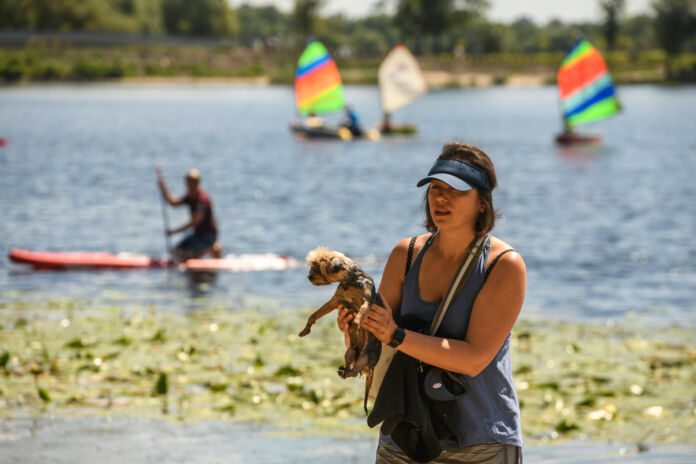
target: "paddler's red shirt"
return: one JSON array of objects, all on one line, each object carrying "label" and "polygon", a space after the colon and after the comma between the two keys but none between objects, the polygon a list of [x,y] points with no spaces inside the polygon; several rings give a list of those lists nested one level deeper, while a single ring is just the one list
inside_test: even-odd
[{"label": "paddler's red shirt", "polygon": [[188,195],[184,198],[184,202],[188,205],[191,213],[192,219],[197,211],[203,216],[199,225],[195,228],[194,233],[197,235],[202,235],[212,233],[217,235],[217,229],[213,214],[212,203],[209,197],[205,191],[199,188],[197,196],[192,196]]}]

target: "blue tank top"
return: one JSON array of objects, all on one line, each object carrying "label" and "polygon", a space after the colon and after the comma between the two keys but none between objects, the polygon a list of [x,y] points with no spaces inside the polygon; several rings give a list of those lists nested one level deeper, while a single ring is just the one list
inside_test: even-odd
[{"label": "blue tank top", "polygon": [[[522,447],[519,405],[511,375],[510,341],[509,333],[500,349],[487,367],[477,375],[473,377],[466,376],[469,387],[467,393],[457,398],[456,404],[462,419],[457,431],[457,443],[451,441],[441,442],[442,450],[490,442],[496,442]],[[474,301],[484,282],[486,266],[490,252],[490,240],[489,240],[468,279],[459,294],[453,300],[436,335],[449,338],[464,339],[466,335]],[[432,320],[440,303],[422,300],[418,287],[418,277],[423,255],[430,245],[435,233],[428,240],[416,258],[404,281],[402,292],[401,316],[411,315],[428,322]],[[384,437],[387,441],[396,446],[389,437]]]}]

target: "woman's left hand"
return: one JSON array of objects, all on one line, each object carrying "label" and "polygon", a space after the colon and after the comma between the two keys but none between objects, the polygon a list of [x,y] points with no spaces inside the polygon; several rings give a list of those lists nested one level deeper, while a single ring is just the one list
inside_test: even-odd
[{"label": "woman's left hand", "polygon": [[382,298],[385,308],[375,303],[374,303],[362,321],[361,326],[370,332],[379,340],[384,343],[389,343],[392,339],[394,332],[396,331],[397,325],[394,320],[392,310],[383,298]]}]

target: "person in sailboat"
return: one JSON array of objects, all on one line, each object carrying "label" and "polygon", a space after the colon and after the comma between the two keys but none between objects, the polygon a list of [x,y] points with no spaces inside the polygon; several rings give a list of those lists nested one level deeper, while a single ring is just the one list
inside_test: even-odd
[{"label": "person in sailboat", "polygon": [[[385,376],[368,421],[370,427],[382,423],[376,457],[376,464],[421,462],[444,463],[520,463],[522,442],[519,404],[511,374],[510,343],[512,329],[522,308],[526,283],[526,270],[522,256],[502,240],[488,234],[494,227],[496,216],[491,193],[497,183],[493,162],[481,149],[463,143],[447,143],[428,174],[416,184],[428,187],[424,197],[426,234],[400,241],[392,251],[385,266],[379,289],[384,305],[373,304],[361,325],[382,342],[396,348],[397,352]],[[434,366],[446,370],[468,386],[465,392],[447,389],[449,394],[437,399],[424,399],[418,385],[428,388],[426,381]],[[460,274],[460,267],[472,269],[461,290],[453,296],[449,288],[454,276]],[[450,302],[435,334],[425,333],[437,313],[442,299]],[[352,318],[348,310],[339,306],[338,326],[346,334]],[[421,423],[415,424],[411,404],[426,403],[427,415]],[[433,383],[430,387],[444,394],[441,383]],[[394,399],[417,399],[405,403]],[[404,410],[402,416],[393,412]]]},{"label": "person in sailboat", "polygon": [[380,126],[379,127],[380,132],[381,132],[385,134],[391,133],[393,129],[391,123],[391,114],[388,112],[384,112],[383,119]]},{"label": "person in sailboat", "polygon": [[568,123],[568,121],[564,119],[564,128],[562,134],[563,136],[568,137],[572,137],[576,135],[575,131],[574,131],[572,126]]},{"label": "person in sailboat", "polygon": [[324,123],[323,122],[322,118],[318,116],[314,113],[310,113],[307,117],[305,121],[305,124],[307,127],[314,128],[322,127]]},{"label": "person in sailboat", "polygon": [[172,252],[174,259],[183,260],[209,255],[215,258],[221,258],[222,252],[222,246],[217,240],[217,226],[214,217],[212,203],[207,193],[199,187],[200,181],[200,172],[196,169],[191,169],[186,175],[185,180],[187,191],[185,195],[180,198],[173,197],[168,190],[164,179],[158,172],[158,185],[165,200],[172,206],[176,207],[185,205],[189,207],[191,217],[190,221],[177,228],[166,230],[167,235],[173,235],[190,229],[193,231],[177,244]]},{"label": "person in sailboat", "polygon": [[348,128],[353,136],[361,136],[364,132],[360,124],[358,116],[356,112],[350,105],[345,105],[345,117],[341,123],[341,126]]}]

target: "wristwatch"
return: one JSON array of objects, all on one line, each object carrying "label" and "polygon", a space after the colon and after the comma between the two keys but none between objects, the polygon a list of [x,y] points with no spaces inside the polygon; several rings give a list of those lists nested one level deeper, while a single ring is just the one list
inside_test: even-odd
[{"label": "wristwatch", "polygon": [[387,344],[391,347],[395,348],[399,346],[403,341],[405,336],[405,332],[403,328],[399,326],[398,325],[393,335],[391,341]]}]

